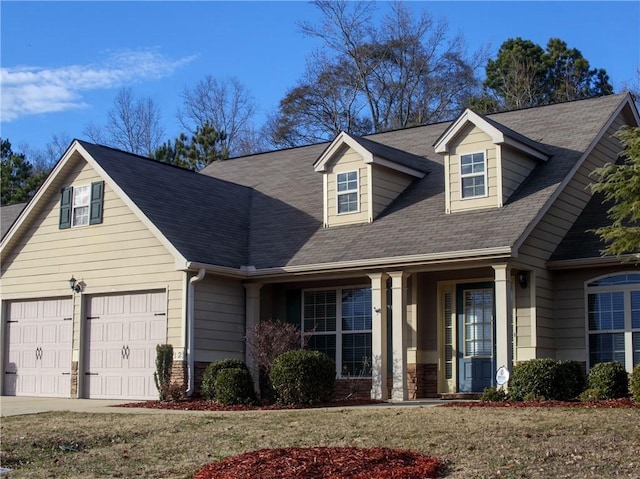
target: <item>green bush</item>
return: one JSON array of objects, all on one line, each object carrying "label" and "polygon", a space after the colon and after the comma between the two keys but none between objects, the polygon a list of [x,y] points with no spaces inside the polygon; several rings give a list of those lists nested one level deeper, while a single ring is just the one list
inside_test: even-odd
[{"label": "green bush", "polygon": [[599,363],[591,368],[588,375],[588,389],[600,389],[604,395],[604,399],[610,399],[621,398],[627,396],[629,391],[629,381],[627,372],[618,361]]},{"label": "green bush", "polygon": [[280,403],[289,404],[310,404],[328,401],[332,398],[335,385],[335,363],[326,355],[318,351],[300,350],[293,350],[278,356],[272,365],[270,375],[272,386]]},{"label": "green bush", "polygon": [[244,362],[238,359],[223,359],[209,364],[204,372],[201,387],[201,394],[204,399],[211,401],[216,400],[215,382],[218,374],[221,370],[225,369],[238,368],[243,369],[249,372],[248,368]]},{"label": "green bush", "polygon": [[158,344],[156,347],[156,370],[154,373],[154,381],[159,394],[159,399],[162,401],[166,401],[170,397],[168,393],[170,387],[170,383],[173,363],[173,347],[169,344]]},{"label": "green bush", "polygon": [[637,402],[640,402],[640,364],[637,364],[633,370],[630,379],[630,388],[633,399]]},{"label": "green bush", "polygon": [[216,378],[215,383],[216,401],[224,405],[249,404],[255,404],[256,398],[253,381],[251,375],[247,369],[239,368],[226,368],[219,371]]},{"label": "green bush", "polygon": [[576,398],[585,388],[585,376],[581,364],[573,361],[560,361],[546,358],[544,359],[533,359],[519,364],[514,367],[508,384],[509,390],[509,398],[520,401],[534,398],[538,400],[567,400]]},{"label": "green bush", "polygon": [[591,389],[586,389],[584,392],[580,394],[579,398],[581,402],[587,402],[600,401],[606,399],[604,392],[600,389],[595,388]]},{"label": "green bush", "polygon": [[480,398],[481,401],[486,402],[503,402],[507,400],[507,394],[503,389],[499,389],[494,387],[485,388]]}]

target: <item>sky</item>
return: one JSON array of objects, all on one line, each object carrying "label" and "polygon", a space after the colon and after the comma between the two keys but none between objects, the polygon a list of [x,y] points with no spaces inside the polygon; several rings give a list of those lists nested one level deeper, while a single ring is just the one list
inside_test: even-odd
[{"label": "sky", "polygon": [[[42,149],[55,136],[88,139],[84,131],[89,123],[104,124],[117,92],[124,87],[131,88],[136,98],[151,97],[161,110],[166,139],[174,139],[182,131],[175,114],[181,106],[184,89],[193,87],[208,75],[221,80],[235,76],[252,95],[258,107],[256,126],[260,126],[268,114],[276,109],[279,101],[303,74],[308,56],[321,45],[317,39],[306,37],[300,32],[300,21],[318,22],[318,10],[307,1],[206,1],[186,2],[150,1],[136,2],[52,1],[38,2],[1,0],[0,7],[0,136],[11,141],[14,151]],[[506,39],[517,37],[528,39],[544,47],[549,38],[559,37],[571,47],[579,49],[593,67],[606,69],[616,92],[630,84],[639,87],[640,49],[640,0],[616,2],[576,1],[492,1],[410,1],[406,4],[418,13],[426,9],[434,18],[447,20],[450,35],[463,34],[470,52],[484,46],[494,55]],[[382,14],[388,3],[377,2]]]}]

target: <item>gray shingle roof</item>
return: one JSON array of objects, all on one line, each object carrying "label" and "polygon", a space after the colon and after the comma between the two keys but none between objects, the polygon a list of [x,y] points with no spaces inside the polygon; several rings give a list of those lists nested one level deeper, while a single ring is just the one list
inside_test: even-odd
[{"label": "gray shingle roof", "polygon": [[4,206],[0,208],[0,239],[4,237],[18,217],[27,204],[26,203],[13,204],[15,205]]},{"label": "gray shingle roof", "polygon": [[423,158],[393,147],[379,143],[367,138],[350,135],[357,142],[374,155],[381,157],[407,167],[414,169],[423,173],[427,173],[426,164]]},{"label": "gray shingle roof", "polygon": [[551,157],[546,163],[538,165],[504,207],[445,215],[443,159],[434,153],[432,145],[451,123],[443,123],[372,135],[366,138],[424,159],[424,167],[431,173],[422,179],[415,180],[373,223],[322,228],[323,202],[321,173],[315,173],[312,166],[327,145],[322,144],[238,158],[228,161],[215,163],[203,170],[204,174],[254,188],[250,217],[248,265],[262,268],[304,265],[420,254],[444,254],[467,250],[513,246],[585,151],[623,99],[622,94],[490,115],[491,120],[541,145]]},{"label": "gray shingle roof", "polygon": [[604,196],[599,193],[595,193],[575,222],[567,234],[560,243],[550,259],[551,261],[596,258],[600,257],[605,244],[592,230],[610,224],[610,220],[607,217],[607,211],[611,206],[611,204],[604,203]]},{"label": "gray shingle roof", "polygon": [[238,267],[247,263],[248,216],[251,192],[249,188],[179,168],[110,148],[80,141],[80,143],[113,180],[187,260],[231,267]]}]

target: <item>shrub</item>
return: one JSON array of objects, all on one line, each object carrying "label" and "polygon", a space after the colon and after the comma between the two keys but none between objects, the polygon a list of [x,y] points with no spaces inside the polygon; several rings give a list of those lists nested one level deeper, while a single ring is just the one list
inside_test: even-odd
[{"label": "shrub", "polygon": [[590,388],[581,393],[579,397],[580,401],[584,402],[588,402],[599,401],[606,399],[604,392],[600,389],[596,388]]},{"label": "shrub", "polygon": [[252,376],[246,368],[226,368],[219,371],[216,377],[215,382],[216,401],[224,405],[249,404],[254,404],[256,399]]},{"label": "shrub", "polygon": [[166,400],[178,401],[185,398],[186,394],[186,389],[184,385],[176,382],[168,383],[163,386],[161,394],[163,395]]},{"label": "shrub", "polygon": [[327,401],[331,399],[335,385],[335,363],[326,355],[318,351],[300,350],[293,350],[279,356],[272,365],[270,379],[279,402],[286,404],[310,404]]},{"label": "shrub", "polygon": [[276,358],[282,354],[289,351],[303,348],[301,329],[294,324],[277,320],[271,320],[261,321],[247,331],[247,342],[250,346],[251,356],[257,367],[259,372],[260,394],[262,399],[271,400],[273,393],[269,378],[271,367]]},{"label": "shrub", "polygon": [[503,389],[499,389],[494,387],[485,388],[482,395],[481,394],[480,400],[484,402],[502,402],[507,400],[507,394]]},{"label": "shrub", "polygon": [[201,387],[201,394],[204,399],[211,401],[216,400],[215,382],[218,374],[221,370],[235,368],[243,369],[249,372],[245,363],[238,359],[223,359],[209,364],[204,372]]},{"label": "shrub", "polygon": [[581,364],[573,361],[560,361],[546,358],[544,359],[533,359],[519,364],[514,367],[508,384],[510,398],[518,401],[535,399],[540,400],[567,400],[575,398],[583,391],[585,383],[585,376]]},{"label": "shrub", "polygon": [[154,373],[154,381],[159,394],[159,398],[162,402],[168,399],[168,392],[170,384],[172,367],[173,365],[173,347],[169,344],[158,344],[156,347],[156,370]]},{"label": "shrub", "polygon": [[640,402],[640,364],[637,364],[633,370],[630,379],[630,388],[633,399],[637,402]]},{"label": "shrub", "polygon": [[589,389],[600,389],[604,395],[604,399],[613,399],[627,396],[629,389],[629,382],[627,373],[623,366],[618,361],[598,363],[591,368],[588,375],[588,385]]}]

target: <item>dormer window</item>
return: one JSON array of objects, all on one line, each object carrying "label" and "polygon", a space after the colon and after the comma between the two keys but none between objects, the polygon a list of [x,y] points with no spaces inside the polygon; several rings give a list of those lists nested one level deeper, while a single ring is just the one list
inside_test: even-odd
[{"label": "dormer window", "polygon": [[463,199],[487,196],[486,183],[487,185],[486,177],[487,167],[486,169],[485,153],[480,153],[466,154],[460,156],[460,160],[461,172],[460,176],[461,180],[461,196]]},{"label": "dormer window", "polygon": [[337,198],[338,214],[343,214],[357,212],[359,211],[358,192],[358,171],[350,171],[352,172],[338,173],[337,176]]}]

